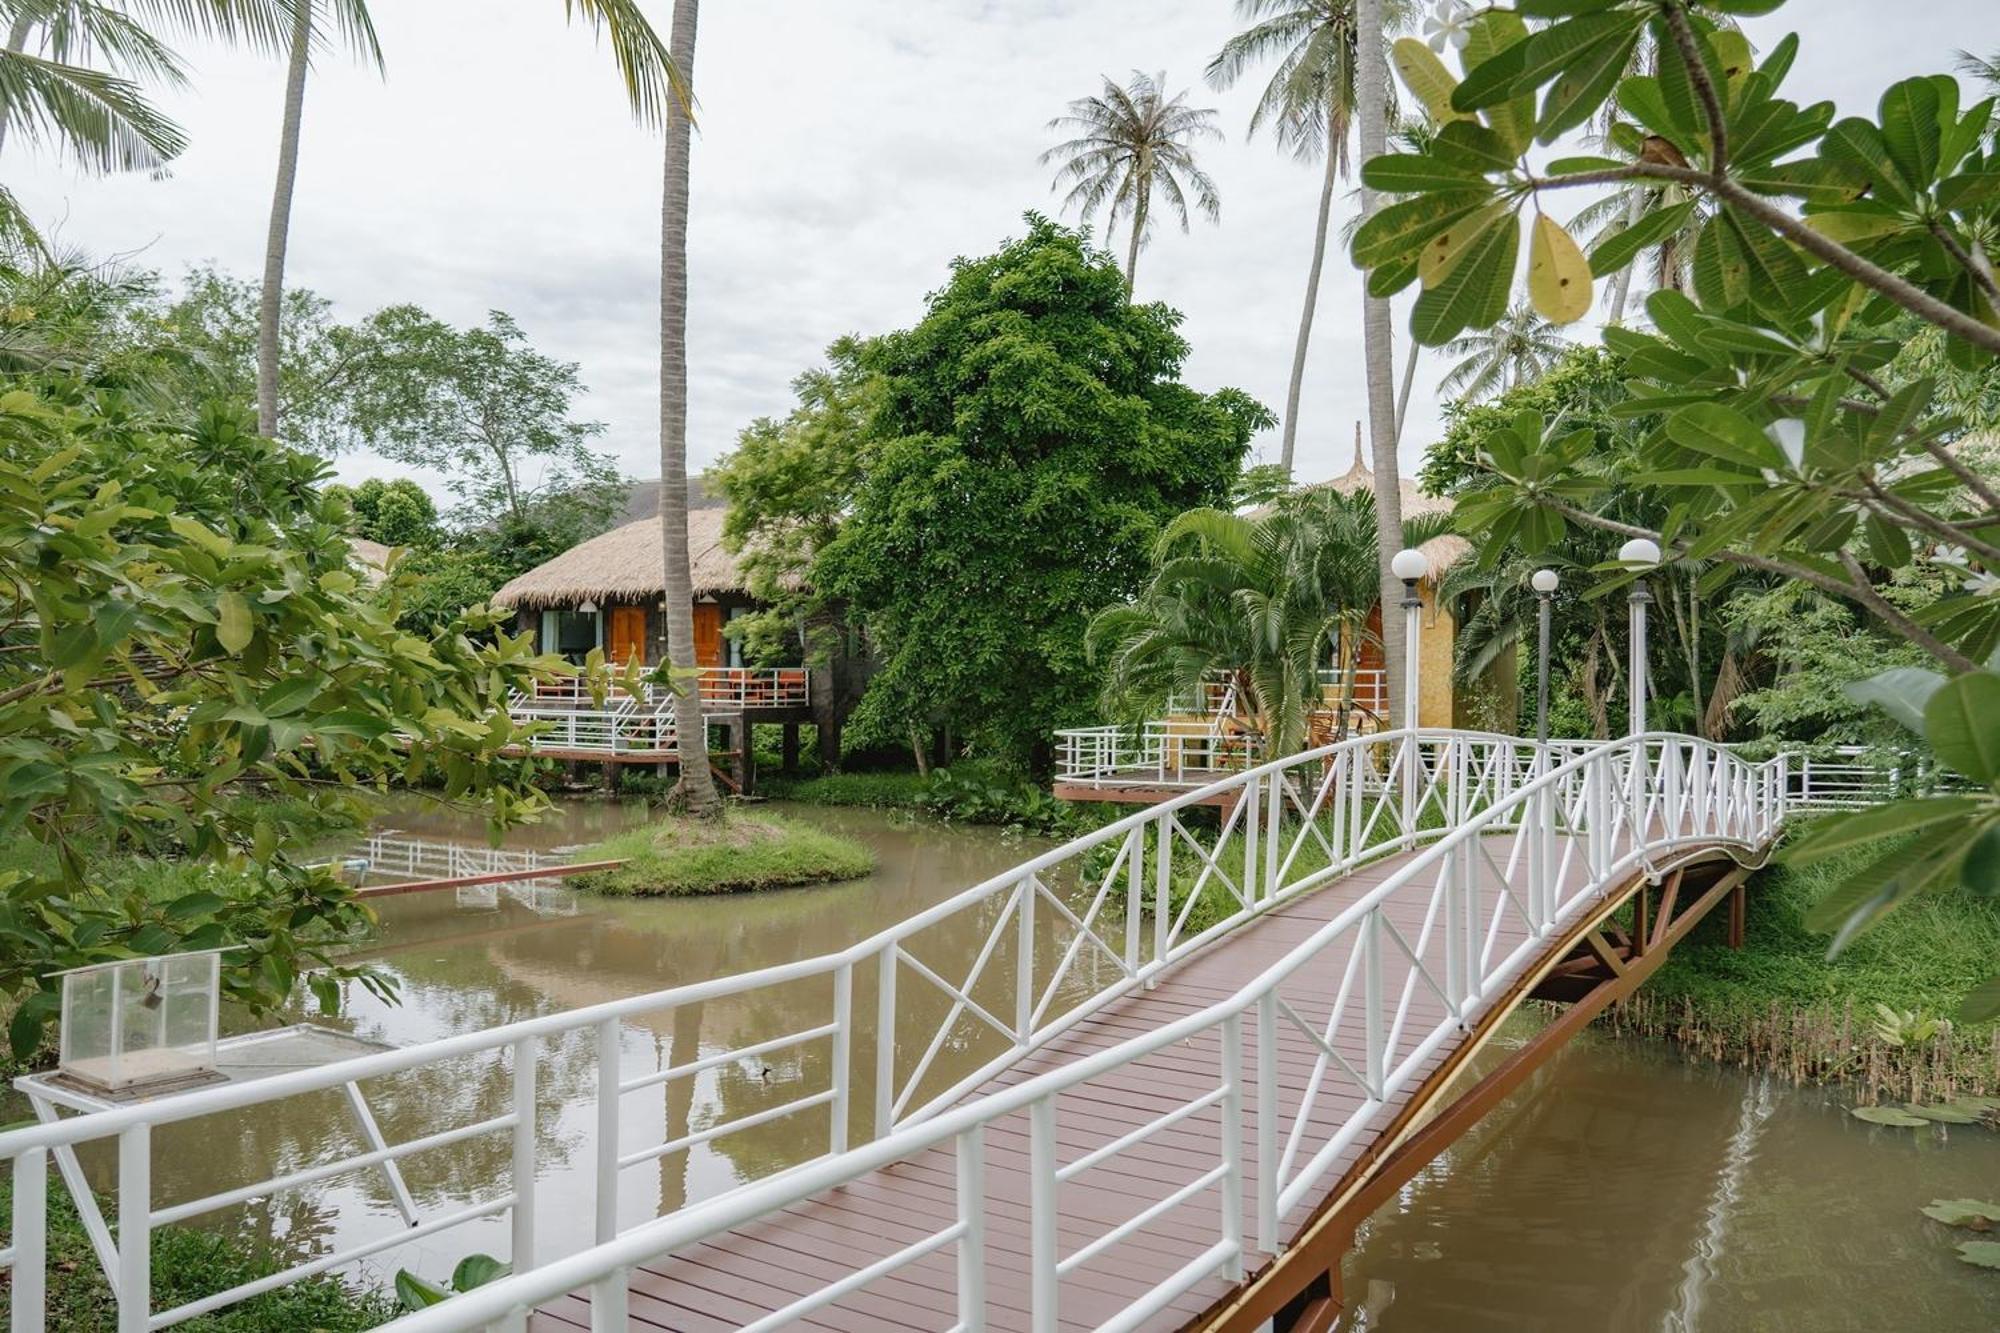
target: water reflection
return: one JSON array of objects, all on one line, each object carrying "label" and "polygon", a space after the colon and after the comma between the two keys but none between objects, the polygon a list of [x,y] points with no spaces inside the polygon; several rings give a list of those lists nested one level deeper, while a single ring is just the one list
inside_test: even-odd
[{"label": "water reflection", "polygon": [[[505,890],[469,909],[447,891],[381,899],[381,938],[354,953],[397,979],[402,1003],[385,1006],[356,985],[338,1025],[399,1047],[835,951],[1033,855],[1048,843],[990,829],[965,830],[873,811],[789,812],[866,841],[880,858],[876,874],[844,885],[719,898],[608,901],[581,894],[567,917]],[[161,1130],[156,1158],[160,1200],[168,1204],[362,1150],[338,1092]],[[624,1096],[622,1149],[628,1153],[759,1114],[830,1086],[831,1044],[826,1040],[730,1061]],[[537,1221],[543,1259],[590,1242],[597,1063],[594,1035],[585,1030],[539,1043]],[[619,1038],[626,1077],[701,1061],[706,1055],[820,1026],[831,1014],[832,982],[823,977],[644,1015],[623,1025]],[[631,1167],[621,1174],[621,1225],[631,1225],[824,1151],[832,1125],[822,1105]],[[506,1113],[511,1093],[510,1064],[491,1053],[373,1081],[364,1089],[390,1142],[401,1142]],[[311,1191],[290,1192],[285,1216],[253,1211],[241,1220],[253,1233],[293,1252],[374,1240],[398,1225],[388,1186],[378,1173],[359,1173]],[[419,1206],[435,1215],[507,1193],[512,1144],[500,1131],[433,1150],[404,1163],[406,1181]],[[504,1215],[400,1247],[372,1263],[377,1274],[405,1265],[441,1274],[469,1251],[507,1252]],[[646,815],[641,805],[596,802],[565,806],[536,832],[543,848],[601,836]],[[918,949],[946,975],[961,976],[998,909],[972,914],[918,941]],[[383,822],[438,842],[479,837],[479,827],[445,811],[392,810]],[[949,1007],[942,993],[905,986],[903,1042],[937,1027]],[[933,1078],[949,1082],[994,1053],[962,1032],[940,1051]],[[872,1023],[862,1022],[852,1060],[860,1080],[873,1065]],[[855,977],[855,1013],[873,1015],[873,974]],[[870,1099],[863,1084],[851,1125],[856,1140],[870,1133]],[[112,1167],[107,1154],[89,1165],[108,1184]],[[1004,949],[993,960],[1000,977],[1012,976]]]},{"label": "water reflection", "polygon": [[1930,1199],[1992,1192],[2000,1178],[2000,1136],[1982,1128],[1898,1134],[1854,1121],[1839,1093],[1800,1090],[1712,1067],[1694,1067],[1666,1049],[1586,1034],[1380,1211],[1364,1229],[1345,1269],[1347,1289],[1360,1307],[1341,1327],[1352,1330],[1518,1330],[1523,1328],[1798,1333],[1869,1329],[1983,1330],[2000,1327],[2000,1284],[1955,1258],[1956,1233],[1917,1214]]}]

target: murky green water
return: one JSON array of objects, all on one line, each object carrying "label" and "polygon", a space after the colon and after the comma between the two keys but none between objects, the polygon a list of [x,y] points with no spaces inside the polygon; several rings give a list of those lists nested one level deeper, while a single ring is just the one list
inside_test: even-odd
[{"label": "murky green water", "polygon": [[1354,1330],[1658,1330],[1664,1333],[1829,1333],[1834,1330],[1980,1331],[2000,1328],[2000,1274],[1960,1263],[1953,1247],[1973,1234],[1925,1220],[1916,1210],[1938,1197],[2000,1197],[2000,1132],[1968,1127],[1914,1131],[1872,1127],[1849,1116],[1844,1096],[1689,1063],[1667,1048],[1586,1033],[1370,1220],[1344,1270]]},{"label": "murky green water", "polygon": [[[2000,1275],[1959,1264],[1951,1247],[1966,1236],[1925,1220],[1915,1210],[1934,1197],[2000,1197],[2000,1135],[1979,1129],[1888,1131],[1853,1121],[1838,1094],[1801,1092],[1731,1072],[1693,1067],[1664,1050],[1587,1036],[1403,1191],[1364,1231],[1346,1269],[1353,1330],[1434,1330],[1989,1330],[2000,1328]],[[867,841],[881,858],[877,874],[849,884],[737,897],[649,901],[500,895],[467,903],[444,891],[382,901],[382,937],[362,954],[399,980],[402,1003],[388,1006],[355,987],[340,1025],[398,1046],[833,951],[1041,851],[1041,840],[872,811],[787,811]],[[332,1094],[162,1133],[155,1154],[159,1203],[175,1202],[354,1149],[345,1103]],[[543,1048],[538,1216],[545,1258],[589,1242],[595,1053],[587,1032]],[[825,1086],[825,1066],[801,1060],[739,1061],[626,1098],[626,1149],[677,1137]],[[791,1117],[624,1173],[622,1219],[627,1225],[820,1150],[825,1114]],[[693,1006],[625,1027],[627,1067],[657,1068],[826,1020],[824,984]],[[505,1109],[505,1067],[487,1056],[384,1081],[370,1093],[391,1140],[401,1141]],[[379,1238],[395,1213],[387,1187],[371,1174],[253,1204],[246,1225],[285,1248]],[[409,1184],[421,1207],[448,1210],[505,1189],[509,1146],[502,1133],[434,1152],[410,1166]],[[470,1250],[506,1253],[506,1223],[492,1219],[388,1252],[364,1267],[379,1278],[403,1263],[439,1275]],[[590,841],[645,815],[641,806],[579,801],[511,844],[552,848]],[[383,822],[419,837],[484,839],[475,817],[402,806]],[[968,966],[986,932],[974,921],[926,945],[938,966]],[[943,1005],[912,987],[907,1004]]]}]

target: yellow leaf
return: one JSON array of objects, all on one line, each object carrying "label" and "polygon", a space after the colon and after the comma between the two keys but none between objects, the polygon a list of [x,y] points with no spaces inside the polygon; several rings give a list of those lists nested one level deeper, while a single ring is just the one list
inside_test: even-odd
[{"label": "yellow leaf", "polygon": [[1511,204],[1500,202],[1468,215],[1426,242],[1418,257],[1418,273],[1425,289],[1432,288],[1447,275],[1464,254],[1470,243],[1478,237],[1502,214],[1510,211]]},{"label": "yellow leaf", "polygon": [[1455,120],[1472,118],[1451,107],[1451,94],[1459,81],[1422,40],[1405,36],[1393,44],[1391,58],[1403,82],[1425,107],[1433,119],[1441,125]]},{"label": "yellow leaf", "polygon": [[1566,230],[1547,215],[1538,215],[1534,226],[1531,241],[1528,285],[1532,306],[1544,317],[1557,324],[1573,323],[1588,313],[1593,301],[1592,275],[1587,259]]},{"label": "yellow leaf", "polygon": [[231,654],[240,654],[250,643],[253,632],[250,609],[244,597],[238,591],[223,592],[218,601],[219,622],[217,632],[218,643]]}]

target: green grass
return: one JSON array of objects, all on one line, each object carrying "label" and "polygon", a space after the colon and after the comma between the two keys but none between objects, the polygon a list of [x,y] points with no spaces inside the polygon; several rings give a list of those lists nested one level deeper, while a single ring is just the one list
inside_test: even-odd
[{"label": "green grass", "polygon": [[587,891],[626,896],[679,896],[724,893],[821,883],[863,877],[875,868],[874,854],[859,842],[775,814],[730,810],[713,823],[672,816],[577,851],[573,861],[625,859],[626,866],[577,877],[569,882]]},{"label": "green grass", "polygon": [[893,808],[921,808],[927,789],[927,779],[914,772],[883,771],[879,772],[837,773],[807,778],[788,778],[776,775],[759,777],[759,792],[771,799],[827,806]]},{"label": "green grass", "polygon": [[[300,1333],[306,1329],[338,1333],[375,1328],[399,1313],[387,1295],[357,1292],[331,1276],[308,1278],[229,1308],[175,1326],[191,1333]],[[152,1308],[161,1311],[271,1273],[284,1266],[216,1233],[171,1226],[158,1229],[152,1235]],[[48,1188],[48,1327],[53,1330],[101,1330],[116,1326],[116,1306],[86,1234],[62,1183],[52,1178]],[[0,1216],[11,1212],[12,1176],[0,1176]],[[11,1309],[11,1288],[0,1283],[0,1319]]]},{"label": "green grass", "polygon": [[1931,892],[1907,903],[1851,943],[1838,959],[1827,960],[1828,937],[1805,929],[1803,918],[1811,906],[1882,848],[1797,868],[1779,863],[1753,876],[1748,891],[1744,948],[1730,950],[1719,911],[1680,945],[1611,1025],[1667,1038],[1710,1058],[1781,1070],[1797,1078],[1862,1082],[1868,1089],[1917,1098],[1927,1090],[1990,1091],[2000,1083],[2000,1026],[1958,1024],[1949,1035],[1918,1046],[1894,1046],[1873,1035],[1875,1007],[1948,1017],[1971,987],[2000,970],[2000,906],[1953,889]]}]

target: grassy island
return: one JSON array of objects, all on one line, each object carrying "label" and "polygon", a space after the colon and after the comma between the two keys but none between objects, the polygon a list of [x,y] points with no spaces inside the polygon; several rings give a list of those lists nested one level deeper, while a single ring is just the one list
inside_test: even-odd
[{"label": "grassy island", "polygon": [[620,868],[576,877],[571,883],[586,891],[625,896],[689,896],[815,884],[860,878],[875,868],[874,853],[857,841],[774,814],[730,810],[713,822],[670,816],[577,851],[575,861],[625,860]]}]

